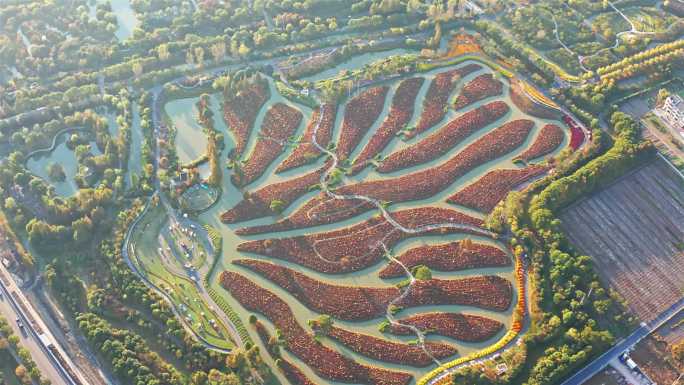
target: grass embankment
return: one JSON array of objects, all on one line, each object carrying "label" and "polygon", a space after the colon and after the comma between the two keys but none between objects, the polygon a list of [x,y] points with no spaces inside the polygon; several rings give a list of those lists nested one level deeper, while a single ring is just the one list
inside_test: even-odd
[{"label": "grass embankment", "polygon": [[418,72],[426,72],[438,68],[453,66],[470,60],[482,63],[492,68],[503,76],[510,79],[514,77],[513,73],[507,70],[497,63],[484,57],[475,55],[466,55],[443,61],[439,61],[418,63],[416,67]]},{"label": "grass embankment", "polygon": [[212,264],[204,279],[203,285],[204,284],[208,293],[213,300],[233,323],[243,344],[254,344],[242,321],[237,313],[232,307],[211,285],[211,281],[217,268],[221,263],[223,238],[219,231],[209,225],[205,224],[204,227],[207,231],[214,250],[214,256]]}]

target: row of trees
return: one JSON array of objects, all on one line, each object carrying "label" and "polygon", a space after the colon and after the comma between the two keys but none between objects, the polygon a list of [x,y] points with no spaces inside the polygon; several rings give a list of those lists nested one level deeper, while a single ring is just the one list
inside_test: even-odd
[{"label": "row of trees", "polygon": [[562,232],[557,212],[580,197],[608,184],[651,154],[651,146],[640,141],[637,123],[620,111],[612,115],[611,124],[616,135],[613,146],[606,152],[596,157],[602,150],[600,138],[591,146],[590,151],[559,167],[556,174],[536,182],[524,193],[512,192],[503,203],[499,205],[488,219],[488,225],[496,231],[507,231],[512,234],[511,245],[520,255],[525,254],[530,263],[531,321],[532,325],[523,340],[525,344],[510,350],[507,354],[520,358],[505,379],[487,378],[474,369],[461,372],[455,376],[457,382],[467,378],[467,383],[480,384],[526,383],[532,385],[548,385],[557,383],[595,356],[611,346],[615,338],[625,334],[635,323],[624,311],[624,305],[616,294],[603,288],[592,266],[591,258],[577,253]]}]

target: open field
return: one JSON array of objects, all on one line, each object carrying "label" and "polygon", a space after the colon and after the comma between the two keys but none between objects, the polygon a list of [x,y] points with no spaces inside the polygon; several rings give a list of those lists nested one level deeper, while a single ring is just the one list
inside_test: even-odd
[{"label": "open field", "polygon": [[604,279],[626,299],[631,310],[643,321],[649,321],[680,298],[684,289],[684,181],[665,162],[659,159],[625,177],[610,187],[579,202],[564,211],[561,216],[562,224],[572,244],[582,252],[592,256],[597,269]]}]

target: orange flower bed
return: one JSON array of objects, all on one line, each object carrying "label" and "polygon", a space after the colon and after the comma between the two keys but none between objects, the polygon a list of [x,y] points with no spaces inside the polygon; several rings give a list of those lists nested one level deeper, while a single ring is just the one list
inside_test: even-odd
[{"label": "orange flower bed", "polygon": [[224,104],[224,118],[229,128],[234,134],[236,142],[236,146],[235,151],[237,155],[242,154],[251,134],[258,113],[269,98],[269,90],[267,85],[261,82],[258,82],[248,88],[229,101]]},{"label": "orange flower bed", "polygon": [[516,187],[534,178],[547,172],[548,167],[537,165],[533,165],[522,169],[492,170],[475,182],[469,185],[447,199],[447,202],[460,205],[484,212],[491,212],[496,205],[507,196],[506,195]]},{"label": "orange flower bed", "polygon": [[[287,238],[248,241],[237,246],[237,250],[245,252],[250,252],[290,261],[324,273],[337,274],[360,270],[375,264],[383,257],[384,252],[379,243],[383,242],[387,247],[391,247],[398,242],[407,238],[430,234],[445,234],[455,232],[465,232],[461,229],[445,228],[441,230],[429,230],[406,233],[397,229],[383,217],[376,216],[356,225],[341,229],[327,232],[310,234]],[[478,228],[482,226],[482,220],[449,209],[430,207],[423,207],[395,212],[392,216],[394,220],[407,228],[414,229],[427,225],[444,223],[463,224]],[[472,233],[476,231],[464,231]]]},{"label": "orange flower bed", "polygon": [[353,169],[355,173],[361,170],[366,166],[367,162],[383,150],[396,134],[406,126],[412,118],[414,111],[414,106],[416,97],[425,79],[420,77],[406,79],[402,81],[397,88],[393,97],[391,107],[386,119],[369,141],[354,162]]},{"label": "orange flower bed", "polygon": [[334,350],[319,343],[299,325],[287,303],[270,291],[255,284],[247,278],[235,272],[224,271],[221,275],[221,284],[243,306],[249,311],[258,312],[268,318],[281,332],[287,344],[286,349],[299,358],[314,370],[321,377],[335,381],[363,384],[382,385],[406,385],[413,379],[409,373],[396,372],[360,364]]},{"label": "orange flower bed", "polygon": [[242,200],[232,208],[221,215],[221,219],[223,223],[234,223],[273,215],[274,213],[270,206],[272,201],[278,200],[283,203],[283,208],[288,206],[297,199],[308,192],[309,186],[319,183],[320,179],[331,163],[327,162],[325,165],[317,170],[296,178],[277,183],[270,184],[254,192],[248,194],[247,198]]},{"label": "orange flower bed", "polygon": [[492,74],[481,74],[465,85],[455,102],[454,108],[457,110],[462,109],[481,100],[491,97],[501,95],[503,90],[503,83],[496,79],[494,79]]},{"label": "orange flower bed", "polygon": [[414,136],[431,128],[440,122],[446,114],[446,109],[449,96],[457,84],[457,80],[471,73],[482,69],[482,66],[475,64],[468,64],[468,65],[448,71],[437,74],[432,81],[426,94],[423,104],[423,110],[419,121],[415,129],[409,136]]},{"label": "orange flower bed", "polygon": [[478,276],[461,279],[451,280],[432,279],[428,280],[416,280],[407,295],[397,302],[397,306],[406,307],[433,305],[459,305],[472,306],[488,310],[501,311],[507,310],[511,306],[513,290],[511,282],[499,276]]},{"label": "orange flower bed", "polygon": [[[337,105],[328,104],[324,104],[322,108],[323,112],[323,116],[321,118],[321,107],[315,108],[303,135],[301,142],[287,158],[279,165],[275,172],[280,173],[307,164],[311,163],[320,156],[321,152],[313,143],[313,138],[314,130],[316,133],[316,143],[323,147],[327,147],[331,140],[333,128],[335,122],[337,110]],[[317,124],[319,128],[316,130]]]},{"label": "orange flower bed", "polygon": [[317,385],[312,381],[298,368],[293,364],[286,360],[282,358],[278,361],[279,365],[279,368],[291,385]]},{"label": "orange flower bed", "polygon": [[412,145],[391,154],[382,161],[377,170],[382,173],[387,173],[428,162],[442,156],[470,135],[503,117],[510,109],[506,103],[501,101],[495,101],[468,112],[454,119],[431,135]]},{"label": "orange flower bed", "polygon": [[443,343],[429,342],[425,342],[425,347],[430,353],[432,357],[426,353],[420,345],[393,342],[380,338],[364,334],[352,332],[338,327],[332,326],[326,335],[336,340],[350,349],[364,356],[372,358],[380,361],[416,367],[425,367],[435,363],[434,359],[443,359],[455,355],[457,352],[456,348]]},{"label": "orange flower bed", "polygon": [[[391,302],[400,296],[402,291],[394,286],[382,287],[364,287],[335,285],[317,280],[297,271],[273,263],[254,260],[241,259],[233,262],[237,265],[245,267],[261,275],[290,293],[308,308],[319,313],[326,314],[338,319],[349,321],[361,321],[373,319],[383,316]],[[507,309],[510,304],[512,292],[510,282],[497,276],[480,276],[453,280],[432,279],[413,283],[409,294],[396,304],[405,307],[412,307],[426,305],[469,305],[491,310],[502,311]]]},{"label": "orange flower bed", "polygon": [[383,109],[386,95],[388,90],[388,86],[382,86],[368,89],[351,99],[345,107],[344,118],[341,129],[340,137],[337,146],[336,153],[340,160],[345,160],[357,146],[365,134],[371,127],[378,118]]},{"label": "orange flower bed", "polygon": [[452,58],[464,55],[466,54],[479,53],[481,52],[481,48],[474,37],[472,35],[464,34],[458,34],[452,39],[449,44],[449,50],[447,54],[447,58]]},{"label": "orange flower bed", "polygon": [[284,143],[294,134],[302,119],[302,113],[298,110],[281,103],[277,103],[269,109],[264,119],[259,136],[256,142],[255,147],[250,155],[246,160],[243,166],[236,170],[232,177],[233,183],[238,186],[244,186],[252,182],[261,176],[266,169],[283,151],[285,147]]},{"label": "orange flower bed", "polygon": [[485,341],[495,336],[505,326],[501,322],[488,318],[476,315],[453,313],[427,313],[415,315],[398,321],[401,325],[393,324],[390,325],[388,331],[393,334],[402,335],[412,335],[415,333],[408,327],[403,325],[411,325],[428,334],[435,334],[450,337],[461,341],[472,342],[480,342]]},{"label": "orange flower bed", "polygon": [[[396,257],[408,270],[419,265],[424,265],[434,270],[441,271],[453,271],[476,268],[509,266],[512,262],[504,251],[496,247],[470,241],[458,241],[435,245],[425,245],[413,248]],[[405,271],[402,266],[394,262],[390,262],[378,275],[382,278],[392,278],[406,276]]]},{"label": "orange flower bed", "polygon": [[[449,160],[435,167],[394,178],[362,182],[337,188],[334,192],[344,195],[356,194],[390,202],[403,202],[428,198],[450,186],[456,179],[479,166],[509,153],[523,144],[533,127],[535,122],[523,119],[509,122],[486,134]],[[332,199],[323,192],[295,212],[289,217],[272,225],[259,226],[238,230],[238,234],[250,234],[308,227],[340,221],[373,209],[375,206],[356,199]]]},{"label": "orange flower bed", "polygon": [[528,161],[539,158],[552,152],[560,146],[564,138],[563,130],[558,126],[554,124],[546,124],[542,129],[532,145],[520,155],[517,159]]},{"label": "orange flower bed", "polygon": [[390,302],[401,294],[396,287],[379,288],[331,285],[314,279],[291,269],[276,264],[255,260],[241,259],[233,261],[234,264],[245,267],[261,275],[290,293],[308,308],[322,314],[326,314],[338,319],[352,321],[360,321],[374,319],[384,315]]}]

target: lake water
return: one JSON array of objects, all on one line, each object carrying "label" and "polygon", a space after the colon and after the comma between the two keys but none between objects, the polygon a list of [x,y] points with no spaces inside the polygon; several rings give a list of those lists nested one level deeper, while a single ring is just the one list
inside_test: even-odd
[{"label": "lake water", "polygon": [[[136,16],[135,12],[132,8],[129,0],[111,0],[112,12],[116,15],[118,27],[114,34],[121,42],[132,35],[133,31],[140,23]],[[96,6],[88,3],[90,18],[96,18]]]},{"label": "lake water", "polygon": [[[57,194],[62,197],[69,197],[75,195],[79,189],[74,180],[78,172],[78,162],[75,153],[67,147],[66,143],[69,133],[65,133],[60,136],[54,149],[50,152],[37,154],[27,160],[26,166],[29,171],[35,175],[45,180],[54,187]],[[49,177],[47,169],[51,163],[61,164],[66,176],[65,180],[61,182],[52,181]],[[95,143],[91,141],[90,145],[92,154],[97,155],[101,154]]]}]

